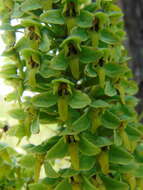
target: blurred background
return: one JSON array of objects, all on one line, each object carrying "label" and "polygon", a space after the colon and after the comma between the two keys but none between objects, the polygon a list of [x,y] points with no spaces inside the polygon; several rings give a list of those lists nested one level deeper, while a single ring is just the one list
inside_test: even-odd
[{"label": "blurred background", "polygon": [[129,51],[129,54],[132,58],[129,64],[129,65],[132,69],[134,74],[134,78],[137,82],[139,86],[139,91],[137,95],[138,98],[140,98],[140,102],[137,108],[137,109],[139,113],[143,112],[143,0],[119,0],[119,3],[124,13],[125,26],[127,33],[127,38],[126,45]]}]

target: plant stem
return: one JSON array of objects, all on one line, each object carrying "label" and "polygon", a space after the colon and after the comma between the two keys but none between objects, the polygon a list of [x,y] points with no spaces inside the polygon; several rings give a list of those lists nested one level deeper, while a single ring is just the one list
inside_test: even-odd
[{"label": "plant stem", "polygon": [[34,182],[37,183],[39,181],[41,169],[42,166],[45,158],[45,153],[44,155],[42,154],[43,155],[39,155],[35,156],[37,157],[35,168],[34,175]]}]

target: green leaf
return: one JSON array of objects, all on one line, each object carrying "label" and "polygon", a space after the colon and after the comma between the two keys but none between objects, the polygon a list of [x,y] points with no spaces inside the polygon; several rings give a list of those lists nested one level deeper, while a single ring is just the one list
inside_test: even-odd
[{"label": "green leaf", "polygon": [[102,50],[97,50],[96,48],[84,46],[82,48],[79,57],[80,55],[80,61],[86,64],[89,63],[95,62],[99,60],[102,56],[103,55],[101,51]]},{"label": "green leaf", "polygon": [[39,57],[41,53],[37,50],[35,50],[31,48],[27,47],[29,48],[25,48],[21,50],[21,54],[23,55],[26,60],[30,58],[32,55],[33,60],[36,62],[40,62],[40,57]]},{"label": "green leaf", "polygon": [[81,136],[79,142],[79,150],[84,154],[89,156],[96,155],[100,153],[100,148],[99,148],[94,144],[92,144],[94,143],[88,140],[90,139],[85,138],[87,137]]},{"label": "green leaf", "polygon": [[120,76],[125,74],[126,70],[126,67],[123,66],[115,63],[107,63],[109,64],[105,64],[104,68],[107,76],[111,77],[111,78]]},{"label": "green leaf", "polygon": [[129,163],[131,164],[124,165],[118,164],[120,165],[116,164],[111,164],[111,168],[110,166],[111,170],[118,171],[119,173],[123,173],[123,174],[131,172],[132,173],[133,173],[137,170],[135,169],[138,169],[138,164],[134,162]]},{"label": "green leaf", "polygon": [[21,25],[25,27],[27,27],[34,26],[41,27],[41,23],[33,19],[29,18],[28,19],[24,19],[21,21]]},{"label": "green leaf", "polygon": [[3,65],[1,68],[0,72],[0,76],[7,79],[12,78],[16,78],[17,76],[17,68],[15,64],[11,64],[10,63]]},{"label": "green leaf", "polygon": [[109,151],[109,158],[110,162],[117,164],[121,164],[125,165],[123,164],[128,164],[133,161],[133,156],[131,154],[121,147],[120,147],[113,145]]},{"label": "green leaf", "polygon": [[4,97],[5,101],[10,102],[16,100],[17,100],[18,96],[18,95],[17,91],[14,91],[6,95],[5,99]]},{"label": "green leaf", "polygon": [[121,181],[118,181],[115,179],[105,176],[102,175],[101,178],[103,180],[103,184],[104,183],[107,190],[116,190],[114,189],[119,190],[129,190],[129,188],[128,184],[125,183]]},{"label": "green leaf", "polygon": [[102,100],[96,100],[92,102],[90,106],[94,108],[103,108],[110,107],[110,103],[109,105],[106,101]]},{"label": "green leaf", "polygon": [[79,171],[71,169],[72,168],[67,168],[60,170],[60,175],[64,178],[68,178],[76,175],[80,172]]},{"label": "green leaf", "polygon": [[80,153],[79,162],[80,160],[79,166],[80,170],[84,170],[83,171],[92,169],[95,164],[96,161],[95,156],[89,156],[81,154]]},{"label": "green leaf", "polygon": [[119,19],[125,15],[118,9],[114,9],[114,11],[109,12],[108,15],[109,15],[111,19]]},{"label": "green leaf", "polygon": [[17,108],[18,109],[13,109],[9,111],[9,115],[15,119],[22,120],[24,120],[25,119],[27,114],[25,113],[23,109]]},{"label": "green leaf", "polygon": [[99,19],[99,24],[100,28],[104,27],[104,25],[110,22],[109,17],[107,14],[107,13],[99,11],[100,12],[96,12],[95,14],[95,18]]},{"label": "green leaf", "polygon": [[52,147],[47,153],[46,158],[49,159],[61,158],[65,156],[67,154],[68,150],[68,145],[65,143],[63,138],[62,138],[53,146]]},{"label": "green leaf", "polygon": [[118,104],[114,106],[111,106],[113,107],[109,110],[116,115],[121,121],[130,121],[128,122],[134,121],[136,117],[136,113],[135,112],[130,106],[125,105],[118,103],[120,104]]},{"label": "green leaf", "polygon": [[78,133],[79,133],[86,130],[90,127],[90,121],[88,117],[87,113],[84,113],[82,116],[73,123],[72,124],[72,131]]},{"label": "green leaf", "polygon": [[66,83],[70,85],[74,86],[74,83],[67,79],[63,78],[58,78],[60,79],[56,79],[52,80],[52,84],[59,83]]},{"label": "green leaf", "polygon": [[35,1],[31,0],[25,0],[21,5],[22,10],[25,11],[29,11],[38,9],[42,8],[42,6],[40,2],[42,1],[38,0],[33,0]]},{"label": "green leaf", "polygon": [[84,176],[83,179],[83,185],[82,183],[83,187],[83,190],[99,190],[94,186],[96,185],[92,184],[88,178]]},{"label": "green leaf", "polygon": [[69,124],[70,122],[70,127],[64,129],[61,133],[61,135],[77,134],[81,132],[86,130],[86,129],[90,128],[91,122],[88,116],[88,113],[86,112],[82,115],[81,115],[77,112],[75,111],[77,110],[70,110],[70,119]]},{"label": "green leaf", "polygon": [[58,173],[54,170],[50,163],[46,160],[44,163],[44,167],[45,171],[47,177],[54,178],[58,178],[59,177]]},{"label": "green leaf", "polygon": [[88,95],[79,90],[76,90],[76,92],[75,90],[69,100],[69,105],[74,109],[83,108],[90,104],[91,102],[91,101]]},{"label": "green leaf", "polygon": [[114,87],[110,81],[107,81],[105,85],[105,93],[106,95],[111,97],[116,95],[117,93],[116,89]]},{"label": "green leaf", "polygon": [[143,134],[136,126],[132,126],[132,124],[128,124],[125,130],[126,130],[127,134],[128,134],[130,139],[133,141],[138,141],[143,135]]},{"label": "green leaf", "polygon": [[80,76],[80,65],[78,56],[70,56],[68,60],[69,62],[70,70],[74,78],[74,79],[78,80]]},{"label": "green leaf", "polygon": [[22,49],[26,48],[33,46],[30,44],[34,44],[32,43],[33,41],[32,42],[24,36],[25,37],[20,38],[16,44],[15,47],[16,50],[19,51],[24,50]]},{"label": "green leaf", "polygon": [[30,153],[39,154],[43,154],[50,150],[57,142],[58,144],[58,142],[60,138],[59,136],[54,136],[49,139],[45,141],[38,145],[28,144],[23,146],[23,148],[26,152]]},{"label": "green leaf", "polygon": [[137,97],[131,96],[126,96],[125,99],[126,104],[129,105],[134,106],[132,107],[137,106],[138,102],[139,104],[139,99]]},{"label": "green leaf", "polygon": [[103,29],[100,33],[100,40],[108,44],[115,44],[119,42],[119,41],[115,34],[107,29]]},{"label": "green leaf", "polygon": [[8,57],[13,56],[16,52],[15,53],[15,48],[13,47],[11,47],[7,49],[2,52],[2,56],[7,56]]},{"label": "green leaf", "polygon": [[120,84],[125,90],[125,94],[126,93],[129,95],[135,95],[138,91],[138,87],[136,82],[132,80],[127,80],[129,81],[125,80],[122,80]]},{"label": "green leaf", "polygon": [[47,189],[46,185],[42,184],[34,183],[36,184],[31,184],[27,187],[29,187],[29,190],[47,190]]},{"label": "green leaf", "polygon": [[69,36],[63,40],[63,41],[60,46],[60,47],[64,47],[66,45],[70,43],[74,44],[79,50],[80,48],[79,43],[80,45],[81,40],[80,36],[75,35],[71,35]]},{"label": "green leaf", "polygon": [[32,134],[36,134],[40,132],[40,127],[39,120],[39,116],[36,116],[38,117],[34,119],[31,124],[31,132]]},{"label": "green leaf", "polygon": [[110,138],[106,137],[99,136],[95,138],[95,144],[99,147],[103,147],[108,146],[113,144],[113,142]]},{"label": "green leaf", "polygon": [[32,102],[34,106],[38,107],[42,107],[47,108],[52,106],[56,104],[58,99],[59,98],[55,95],[54,95],[50,92],[45,92],[47,93],[42,93],[37,95],[32,98]]},{"label": "green leaf", "polygon": [[82,28],[88,28],[92,26],[93,19],[93,15],[89,12],[84,10],[82,10],[81,9],[80,14],[77,18],[77,25]]},{"label": "green leaf", "polygon": [[89,77],[93,77],[94,79],[97,75],[97,72],[95,71],[94,66],[93,64],[87,64],[85,68],[85,74]]},{"label": "green leaf", "polygon": [[110,129],[114,129],[118,128],[120,124],[120,120],[116,115],[111,112],[107,110],[108,111],[105,111],[101,118],[103,126]]},{"label": "green leaf", "polygon": [[[47,188],[48,185],[49,189],[51,187],[52,188],[56,186],[59,182],[59,178],[52,178],[46,177],[42,179],[41,178],[41,183],[46,185]],[[46,190],[47,190],[48,189],[46,189]]]},{"label": "green leaf", "polygon": [[122,144],[122,139],[119,133],[118,128],[116,131],[116,128],[113,132],[114,145],[115,144],[117,146],[121,146]]},{"label": "green leaf", "polygon": [[50,38],[49,38],[47,33],[43,31],[42,36],[42,37],[41,41],[39,45],[39,49],[44,52],[48,52],[50,49],[51,42]]},{"label": "green leaf", "polygon": [[18,124],[19,125],[15,125],[9,129],[8,134],[11,136],[15,136],[20,139],[22,139],[25,135],[26,137],[26,131],[24,125]]},{"label": "green leaf", "polygon": [[43,124],[56,124],[58,120],[57,116],[59,115],[55,113],[54,115],[49,114],[45,111],[41,111],[39,117],[40,123]]},{"label": "green leaf", "polygon": [[88,34],[85,29],[77,27],[74,27],[71,32],[71,36],[75,36],[81,39],[81,41],[85,41],[89,38],[88,35]]},{"label": "green leaf", "polygon": [[60,25],[64,24],[64,18],[61,13],[61,10],[57,10],[59,9],[55,10],[49,10],[42,14],[41,15],[40,17],[43,22],[54,24],[60,24]]},{"label": "green leaf", "polygon": [[67,56],[66,58],[63,51],[61,52],[51,60],[51,65],[49,66],[53,69],[58,70],[62,70],[60,71],[65,70],[66,70],[66,69],[68,66],[68,61]]},{"label": "green leaf", "polygon": [[21,156],[23,157],[20,159],[19,163],[21,166],[22,167],[29,169],[33,169],[35,167],[36,159],[32,154],[28,154],[28,155]]},{"label": "green leaf", "polygon": [[60,73],[59,71],[55,71],[55,70],[50,68],[50,62],[48,61],[43,62],[40,66],[40,68],[39,72],[41,76],[45,78],[57,77],[61,74]]},{"label": "green leaf", "polygon": [[72,190],[72,186],[71,185],[68,181],[69,180],[65,180],[61,181],[56,187],[55,190]]}]

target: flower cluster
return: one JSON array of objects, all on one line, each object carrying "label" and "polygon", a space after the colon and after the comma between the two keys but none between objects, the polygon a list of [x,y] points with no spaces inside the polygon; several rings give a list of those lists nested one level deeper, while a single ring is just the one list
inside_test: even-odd
[{"label": "flower cluster", "polygon": [[[5,184],[0,181],[5,190],[13,181],[15,189],[19,190],[23,187],[32,190],[103,190],[139,190],[143,189],[143,164],[141,139],[143,135],[143,127],[138,118],[135,108],[138,101],[134,96],[138,89],[136,84],[132,79],[132,73],[127,64],[129,58],[123,44],[125,37],[124,26],[122,19],[123,15],[120,9],[113,0],[97,0],[94,3],[89,0],[0,0],[0,15],[2,24],[0,29],[4,30],[3,37],[6,47],[3,56],[7,57],[7,63],[1,67],[1,75],[13,86],[14,91],[6,96],[5,100],[16,102],[16,107],[9,112],[12,117],[18,120],[17,125],[12,126],[7,132],[20,140],[24,137],[30,138],[32,134],[38,134],[43,124],[57,124],[57,130],[56,135],[38,145],[30,144],[25,145],[24,150],[28,153],[23,156],[12,152],[5,144],[0,145],[0,160],[2,164],[0,166],[5,172],[0,174],[0,179],[5,179]],[[70,167],[56,171],[54,167],[55,160],[66,158],[70,161]],[[43,165],[45,169],[45,177],[40,179],[40,172]],[[32,91],[33,97],[24,96],[24,91]]]}]

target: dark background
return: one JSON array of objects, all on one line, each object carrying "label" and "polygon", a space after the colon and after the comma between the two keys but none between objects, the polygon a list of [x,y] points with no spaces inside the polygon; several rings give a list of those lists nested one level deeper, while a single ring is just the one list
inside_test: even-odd
[{"label": "dark background", "polygon": [[138,109],[139,113],[143,111],[143,0],[119,0],[119,3],[124,12],[125,26],[127,33],[128,40],[126,44],[129,51],[129,53],[132,58],[132,59],[129,64],[132,69],[134,73],[134,77],[137,82],[139,86],[139,91],[137,95],[140,99],[140,102],[137,109]]}]

